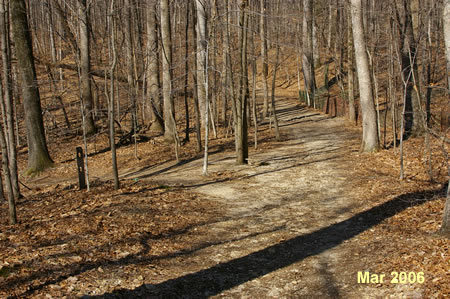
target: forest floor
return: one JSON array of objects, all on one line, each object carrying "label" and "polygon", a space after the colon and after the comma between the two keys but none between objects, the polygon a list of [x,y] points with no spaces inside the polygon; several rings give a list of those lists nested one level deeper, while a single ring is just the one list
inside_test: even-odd
[{"label": "forest floor", "polygon": [[[119,148],[122,188],[118,191],[112,191],[108,151],[90,157],[91,192],[77,190],[73,147],[58,145],[57,167],[39,177],[24,182],[31,190],[24,190],[25,197],[19,201],[19,226],[8,226],[6,222],[7,204],[1,204],[0,243],[0,297],[66,298],[147,298],[151,297],[220,298],[444,298],[450,294],[450,240],[435,233],[439,229],[445,198],[445,167],[442,158],[435,157],[436,182],[430,184],[423,169],[423,139],[408,140],[406,151],[406,180],[398,181],[398,150],[390,149],[374,154],[359,154],[360,130],[341,118],[334,118],[306,108],[290,97],[277,101],[282,140],[275,142],[267,122],[260,125],[258,150],[251,148],[248,167],[235,165],[232,138],[212,140],[208,177],[201,176],[203,158],[193,150],[193,140],[183,149],[179,164],[173,160],[173,149],[159,138],[138,146],[139,161],[135,159],[133,146]],[[384,280],[358,284],[358,271],[385,275]],[[393,272],[400,273],[396,284]]]}]

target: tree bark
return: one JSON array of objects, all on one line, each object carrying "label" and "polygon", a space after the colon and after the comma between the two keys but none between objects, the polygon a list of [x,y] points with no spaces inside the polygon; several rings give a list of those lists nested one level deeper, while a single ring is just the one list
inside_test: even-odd
[{"label": "tree bark", "polygon": [[266,12],[267,6],[267,0],[260,0],[261,11],[260,22],[260,30],[261,48],[262,70],[263,95],[263,117],[267,117],[268,113],[268,108],[269,104],[268,99],[268,57],[267,34],[267,19],[266,15],[267,11]]},{"label": "tree bark", "polygon": [[40,100],[39,89],[37,83],[36,73],[33,54],[31,36],[27,18],[25,0],[10,0],[11,10],[11,19],[14,43],[15,45],[15,54],[18,62],[18,66],[22,79],[22,91],[24,99],[25,123],[27,130],[28,152],[28,169],[25,174],[29,175],[36,174],[53,165],[53,162],[49,154],[46,141]]},{"label": "tree bark", "polygon": [[[272,81],[271,90],[271,113],[273,118],[275,131],[275,135],[276,141],[280,141],[281,139],[276,110],[275,92],[276,88],[276,78],[279,65],[280,57],[280,46],[279,42],[280,26],[281,25],[277,24],[276,29],[276,38],[275,42],[276,52],[275,65],[274,65]],[[277,9],[276,11],[277,15],[281,15],[280,6],[281,0],[277,0]]]},{"label": "tree bark", "polygon": [[206,119],[205,109],[207,94],[206,96],[205,82],[207,79],[205,76],[205,68],[207,61],[208,57],[206,56],[207,42],[207,25],[206,4],[206,0],[196,0],[197,26],[196,25],[197,31],[197,80],[199,84],[197,86],[197,92],[201,117],[201,127],[205,129]]},{"label": "tree bark", "polygon": [[[417,92],[419,85],[415,83],[414,77],[418,79],[417,56],[417,43],[415,39],[414,28],[411,10],[411,3],[407,0],[403,0],[403,20],[397,20],[401,24],[400,35],[400,43],[402,76],[406,83],[405,88],[406,99],[405,100],[405,126],[403,134],[407,137],[411,135],[416,136],[422,134],[424,131],[425,125],[420,102],[419,92]],[[397,11],[397,16],[399,16],[398,9]],[[408,81],[407,78],[411,78]]]},{"label": "tree bark", "polygon": [[[450,95],[450,0],[444,0],[443,18],[444,36],[445,47],[446,53],[448,81],[448,92]],[[443,214],[443,221],[441,227],[441,233],[450,236],[450,179],[449,180],[447,190],[447,197]],[[450,177],[450,172],[448,176]],[[448,154],[447,159],[448,161]]]},{"label": "tree bark", "polygon": [[352,34],[351,15],[350,8],[348,11],[348,49],[347,47],[348,55],[348,106],[349,104],[348,117],[352,123],[356,123],[356,109],[355,105],[354,84],[354,57],[353,38]]},{"label": "tree bark", "polygon": [[184,141],[189,143],[190,137],[189,133],[190,129],[190,116],[189,111],[188,94],[189,72],[189,33],[190,5],[188,2],[186,5],[186,12],[185,37],[185,54],[184,58],[185,60],[184,67],[185,65],[184,84],[183,90],[184,94],[185,114],[185,137]]},{"label": "tree bark", "polygon": [[442,224],[440,229],[440,233],[443,235],[447,235],[445,236],[450,237],[450,180],[449,178],[447,189],[446,203],[445,204],[443,214],[443,219]]},{"label": "tree bark", "polygon": [[17,160],[16,144],[14,128],[14,116],[13,93],[12,71],[11,62],[11,52],[9,32],[9,19],[7,7],[8,4],[3,0],[0,6],[0,28],[2,61],[4,81],[3,85],[4,89],[4,96],[3,98],[5,106],[6,121],[4,125],[6,128],[6,141],[7,141],[9,168],[11,176],[12,190],[14,194],[14,198],[18,199],[20,195],[19,181],[18,177]]},{"label": "tree bark", "polygon": [[240,28],[240,39],[239,43],[240,59],[240,74],[239,95],[236,101],[236,124],[235,135],[236,143],[237,165],[248,164],[248,138],[247,115],[248,85],[248,72],[245,70],[248,68],[247,61],[247,36],[248,16],[247,12],[248,0],[241,0],[240,5],[240,20],[239,24]]},{"label": "tree bark", "polygon": [[[9,213],[9,221],[12,225],[17,223],[16,206],[15,199],[9,166],[10,164],[9,160],[9,156],[7,146],[7,142],[5,136],[3,127],[0,123],[0,146],[2,153],[2,164],[3,176],[5,180],[6,189],[8,197]],[[0,82],[0,99],[3,98],[3,87],[1,79]],[[0,183],[1,191],[1,195],[4,199],[3,186],[3,182]]]},{"label": "tree bark", "polygon": [[172,44],[170,11],[169,0],[160,0],[161,20],[162,53],[163,90],[164,114],[164,124],[165,132],[164,134],[166,141],[173,142],[176,131],[176,127],[174,115],[174,107],[172,95]]},{"label": "tree bark", "polygon": [[194,1],[190,1],[191,8],[192,12],[191,16],[192,18],[192,28],[191,26],[192,33],[192,37],[194,42],[192,45],[194,55],[192,55],[193,61],[193,71],[191,72],[193,80],[194,85],[193,92],[194,103],[195,117],[196,141],[196,148],[197,152],[201,152],[202,148],[201,133],[201,119],[199,108],[197,91],[198,91],[197,87],[198,83],[197,76],[197,55],[194,54],[198,52],[197,45],[197,29],[196,31],[197,23],[197,18],[195,2]]},{"label": "tree bark", "polygon": [[8,197],[9,213],[8,212],[9,217],[9,221],[11,225],[17,224],[16,206],[11,177],[10,171],[9,169],[8,152],[6,144],[6,140],[3,131],[3,129],[0,124],[0,144],[2,151],[2,165],[3,173],[5,180]]},{"label": "tree bark", "polygon": [[85,0],[79,0],[80,5],[79,9],[80,17],[79,23],[80,31],[80,72],[81,94],[83,105],[83,112],[85,117],[86,135],[91,135],[95,133],[96,129],[93,116],[94,115],[93,106],[93,101],[91,83],[91,76],[90,71],[91,67],[90,58],[90,45],[89,30],[90,22],[89,18],[90,4]]},{"label": "tree bark", "polygon": [[147,32],[148,36],[147,43],[148,58],[147,75],[147,98],[149,102],[148,104],[152,122],[150,129],[153,132],[164,133],[164,125],[161,111],[159,109],[161,101],[160,92],[161,88],[160,75],[158,37],[158,33],[156,11],[157,6],[156,3],[151,3],[147,9]]},{"label": "tree bark", "polygon": [[318,26],[316,23],[315,11],[314,6],[314,0],[313,3],[311,10],[312,10],[311,14],[312,18],[312,47],[313,51],[314,67],[320,67],[320,48],[318,34]]},{"label": "tree bark", "polygon": [[229,55],[228,51],[229,47],[229,17],[228,4],[228,0],[223,0],[224,10],[224,22],[222,34],[222,72],[221,76],[222,82],[222,97],[223,95],[222,104],[222,112],[221,119],[224,126],[226,126],[227,122],[227,104],[230,97],[228,77],[228,72],[230,71],[228,67],[229,63]]},{"label": "tree bark", "polygon": [[[205,76],[204,74],[204,79],[205,81],[201,83],[204,84],[206,98],[205,99],[205,124],[204,128],[205,132],[204,153],[203,171],[202,172],[203,176],[207,176],[208,174],[208,160],[209,152],[208,154],[209,130],[209,110],[210,112],[209,105],[209,100],[208,67],[208,58],[206,58],[206,60],[204,68]],[[208,57],[208,44],[206,44],[206,57]]]},{"label": "tree bark", "polygon": [[125,28],[124,29],[126,52],[127,81],[128,83],[128,96],[131,106],[131,127],[134,133],[133,134],[135,137],[137,126],[137,99],[136,90],[135,67],[134,44],[133,40],[132,25],[132,2],[129,0],[125,0],[124,3],[125,7],[124,8],[125,12],[124,17]]},{"label": "tree bark", "polygon": [[[277,44],[276,47],[276,59],[274,68],[273,73],[272,83],[271,90],[271,111],[274,122],[275,131],[275,135],[276,141],[280,141],[281,139],[276,110],[275,94],[276,86],[276,79],[277,71],[279,64],[279,62],[280,46]],[[277,43],[278,43],[278,37],[277,38]],[[277,31],[277,35],[279,34]]]},{"label": "tree bark", "polygon": [[114,100],[115,96],[114,91],[114,74],[117,63],[117,59],[116,46],[115,36],[116,24],[114,16],[115,4],[115,0],[111,0],[111,4],[109,18],[111,26],[111,41],[112,59],[110,69],[110,84],[109,109],[109,135],[111,151],[112,163],[112,168],[114,180],[114,189],[117,190],[120,188],[120,184],[118,172],[118,168],[116,151],[115,138],[115,109]]},{"label": "tree bark", "polygon": [[446,59],[447,73],[447,85],[449,95],[450,93],[450,0],[444,0],[445,4],[444,3],[443,16],[444,40],[445,46]]},{"label": "tree bark", "polygon": [[354,43],[356,64],[358,76],[363,125],[363,135],[361,147],[361,151],[366,152],[373,152],[378,151],[379,147],[376,113],[373,99],[372,86],[370,75],[368,56],[366,49],[366,44],[364,38],[364,31],[363,26],[361,0],[351,0],[352,27]]},{"label": "tree bark", "polygon": [[313,17],[312,19],[313,4],[314,4],[312,0],[303,0],[304,7],[303,28],[303,57],[302,61],[303,67],[303,71],[305,83],[305,88],[308,94],[309,104],[310,106],[314,106],[314,95],[316,86],[315,81],[314,61],[313,48]]}]

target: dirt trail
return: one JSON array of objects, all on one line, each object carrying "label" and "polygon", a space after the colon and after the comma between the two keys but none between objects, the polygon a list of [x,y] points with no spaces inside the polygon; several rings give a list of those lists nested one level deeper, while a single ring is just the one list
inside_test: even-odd
[{"label": "dirt trail", "polygon": [[[352,248],[345,243],[364,229],[354,225],[359,219],[350,219],[358,205],[351,193],[356,186],[352,186],[352,162],[359,138],[357,131],[344,128],[346,123],[341,119],[328,117],[303,108],[295,100],[283,100],[278,103],[280,123],[284,139],[272,148],[250,154],[249,166],[235,166],[233,152],[210,155],[209,172],[215,175],[215,181],[201,176],[202,160],[190,161],[181,165],[168,164],[149,169],[130,170],[123,177],[146,179],[170,185],[181,185],[202,194],[205,199],[218,201],[225,206],[223,220],[195,230],[202,246],[191,254],[173,258],[164,263],[165,273],[160,277],[155,277],[155,284],[148,284],[132,291],[124,291],[121,295],[139,295],[180,296],[198,298],[211,296],[245,298],[311,298],[364,297],[356,283],[356,271],[360,271],[357,261],[351,260]],[[216,180],[225,171],[229,175],[223,180]]]}]

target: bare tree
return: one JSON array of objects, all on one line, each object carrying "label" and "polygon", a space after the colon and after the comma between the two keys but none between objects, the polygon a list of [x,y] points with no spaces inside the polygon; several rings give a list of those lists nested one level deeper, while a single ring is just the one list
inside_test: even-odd
[{"label": "bare tree", "polygon": [[6,144],[6,140],[3,132],[3,128],[0,127],[0,143],[2,151],[2,163],[3,175],[5,179],[8,196],[9,214],[9,220],[10,224],[16,224],[17,222],[16,207],[11,178],[11,175],[9,169],[8,152]]},{"label": "bare tree", "polygon": [[[415,26],[412,19],[417,19],[417,15],[413,17],[411,10],[411,5],[418,5],[417,1],[403,0],[401,1],[403,8],[401,12],[397,6],[397,2],[393,1],[396,14],[397,22],[399,25],[400,57],[402,73],[402,80],[406,83],[404,84],[405,92],[405,118],[404,133],[406,138],[410,135],[418,135],[423,133],[425,125],[421,107],[419,85],[414,78],[418,78],[417,59],[417,43],[415,35],[417,30],[417,23]],[[417,10],[414,14],[418,14]]]},{"label": "bare tree", "polygon": [[3,121],[5,127],[8,152],[9,169],[11,176],[12,190],[16,199],[18,199],[20,195],[19,182],[18,176],[17,161],[16,144],[14,128],[14,116],[13,93],[12,71],[11,62],[11,47],[9,32],[9,21],[7,5],[4,0],[2,0],[0,4],[0,28],[1,48],[3,79],[3,84],[4,90],[3,95],[3,99],[4,109],[2,108],[4,115]]},{"label": "bare tree", "polygon": [[28,24],[26,5],[24,0],[11,0],[10,2],[12,31],[15,48],[15,55],[18,62],[18,66],[22,79],[22,90],[24,99],[25,121],[27,130],[28,152],[28,169],[25,174],[31,175],[38,173],[54,164],[49,154],[46,141],[40,99],[39,90],[37,82],[30,30]]},{"label": "bare tree", "polygon": [[196,0],[197,26],[196,25],[197,33],[197,79],[199,84],[197,84],[197,92],[201,117],[201,124],[202,128],[205,128],[206,120],[206,100],[207,96],[206,93],[205,84],[204,84],[207,79],[205,76],[205,70],[208,58],[206,54],[207,50],[207,19],[206,8],[207,0]]},{"label": "bare tree", "polygon": [[165,139],[171,142],[175,141],[176,127],[174,115],[174,108],[172,92],[172,41],[170,19],[171,21],[169,0],[160,0],[161,22],[162,53],[163,90],[164,111]]},{"label": "bare tree", "polygon": [[266,117],[268,113],[268,56],[267,33],[267,10],[266,12],[267,6],[267,0],[260,0],[260,6],[261,11],[260,20],[260,30],[261,48],[262,70],[263,95],[264,96],[263,103],[263,117]]},{"label": "bare tree", "polygon": [[[276,27],[276,38],[275,42],[276,52],[275,65],[274,65],[272,81],[271,90],[271,113],[273,118],[274,124],[276,141],[280,141],[281,135],[280,137],[280,132],[279,128],[277,115],[276,110],[275,94],[277,73],[279,65],[280,57],[280,47],[279,40],[280,28],[280,24],[278,23]],[[280,14],[280,0],[278,0],[277,3],[277,14]]]},{"label": "bare tree", "polygon": [[304,9],[303,26],[303,66],[303,72],[305,84],[305,88],[307,93],[308,103],[310,106],[314,106],[314,97],[316,85],[315,82],[314,59],[313,50],[313,8],[314,2],[311,0],[303,0]]},{"label": "bare tree", "polygon": [[[447,66],[448,92],[450,95],[450,0],[444,0],[443,19],[445,49],[446,53]],[[449,175],[449,179],[447,189],[447,197],[443,214],[443,220],[441,228],[441,233],[450,236],[450,172]],[[448,160],[448,154],[447,156],[447,162]]]},{"label": "bare tree", "polygon": [[[111,27],[111,34],[110,41],[111,45],[112,59],[110,67],[110,92],[108,104],[109,112],[108,114],[109,118],[109,137],[111,150],[112,160],[112,166],[114,181],[114,189],[117,190],[120,188],[120,184],[118,172],[117,157],[116,153],[115,136],[115,112],[114,97],[115,99],[114,74],[117,64],[116,41],[115,33],[116,29],[116,24],[114,12],[115,10],[115,0],[111,0],[110,7],[109,16],[109,20]],[[106,90],[106,94],[108,93]]]},{"label": "bare tree", "polygon": [[150,131],[154,132],[163,133],[164,129],[162,114],[158,108],[160,105],[161,100],[160,93],[160,75],[158,47],[158,32],[156,14],[156,10],[157,6],[156,2],[149,1],[147,9],[147,52],[148,62],[146,79],[147,77],[147,95],[149,108],[151,115],[152,125],[151,123]]},{"label": "bare tree", "polygon": [[91,68],[90,45],[90,28],[90,18],[89,16],[91,1],[87,2],[86,0],[79,0],[79,12],[80,16],[79,20],[80,34],[80,72],[81,94],[83,105],[83,112],[85,119],[86,135],[91,135],[95,133],[96,129],[93,116],[93,102],[91,82],[91,76],[90,72]]},{"label": "bare tree", "polygon": [[377,126],[377,121],[372,91],[372,86],[369,67],[369,63],[364,36],[362,13],[362,0],[351,0],[352,29],[354,42],[356,66],[357,68],[360,96],[363,124],[363,135],[361,147],[361,151],[368,152],[378,151],[379,147],[378,131]]},{"label": "bare tree", "polygon": [[[204,130],[205,128],[204,157],[203,170],[202,174],[205,176],[209,175],[208,174],[208,158],[209,152],[208,154],[209,130],[209,113],[210,109],[209,100],[209,94],[208,73],[208,59],[206,58],[206,62],[204,68],[204,73],[205,71],[204,78],[205,82],[201,82],[204,86],[206,98],[205,99],[205,123]],[[208,56],[208,50],[209,48],[207,43],[206,46],[206,57],[209,57]]]},{"label": "bare tree", "polygon": [[129,0],[125,0],[124,3],[125,7],[124,8],[124,21],[125,25],[124,32],[126,48],[126,60],[128,88],[128,96],[131,106],[131,130],[133,133],[135,145],[135,157],[138,158],[137,153],[137,144],[136,140],[137,126],[137,97],[136,86],[137,86],[135,74],[136,67],[135,62],[134,40],[132,22],[133,15],[132,10],[132,5],[135,5]]},{"label": "bare tree", "polygon": [[236,100],[236,121],[235,136],[236,144],[237,164],[248,164],[248,137],[247,112],[248,90],[248,79],[247,48],[247,39],[248,17],[248,0],[241,0],[239,4],[240,8],[240,19],[239,23],[240,31],[239,35],[240,67],[239,90],[239,95]]},{"label": "bare tree", "polygon": [[[196,132],[196,146],[197,152],[201,152],[202,148],[201,133],[201,117],[199,107],[198,95],[198,91],[197,84],[198,86],[197,71],[197,55],[192,55],[193,61],[193,72],[191,72],[193,78],[194,86],[193,91],[194,105],[196,120],[195,126]],[[192,13],[192,35],[194,42],[192,46],[193,48],[193,52],[196,53],[198,52],[197,45],[197,32],[196,28],[197,21],[196,6],[194,1],[190,1]]]},{"label": "bare tree", "polygon": [[[13,190],[12,180],[10,171],[9,166],[10,165],[9,160],[9,152],[7,146],[7,141],[5,137],[4,130],[3,126],[0,123],[0,145],[2,152],[2,163],[3,177],[5,181],[6,189],[8,195],[9,215],[9,221],[12,225],[17,223],[15,196]],[[4,97],[3,96],[3,88],[1,80],[0,83],[0,98]],[[1,183],[2,191],[3,196],[3,182]]]},{"label": "bare tree", "polygon": [[183,91],[184,95],[185,117],[185,137],[184,142],[189,142],[190,138],[190,133],[189,135],[190,127],[190,120],[189,107],[188,94],[189,72],[189,35],[190,13],[190,5],[188,2],[186,5],[186,21],[184,35],[185,33],[185,44],[184,69],[185,73],[184,76],[184,82]]},{"label": "bare tree", "polygon": [[355,123],[357,119],[356,118],[356,111],[354,91],[355,87],[354,86],[354,76],[355,78],[354,71],[354,54],[353,41],[352,30],[351,19],[350,6],[348,12],[348,37],[347,35],[348,43],[348,59],[349,63],[348,70],[348,103],[349,107],[348,112],[348,117],[351,122]]}]

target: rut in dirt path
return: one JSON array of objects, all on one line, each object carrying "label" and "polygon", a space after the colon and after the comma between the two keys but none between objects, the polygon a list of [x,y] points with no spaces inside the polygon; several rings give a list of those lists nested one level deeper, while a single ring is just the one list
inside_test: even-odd
[{"label": "rut in dirt path", "polygon": [[231,171],[233,175],[231,179],[212,181],[200,176],[202,159],[187,162],[180,165],[168,164],[132,172],[125,176],[179,185],[201,193],[205,200],[219,201],[224,207],[222,220],[194,230],[199,240],[187,254],[182,254],[162,263],[166,271],[154,279],[154,283],[145,285],[137,289],[116,292],[111,296],[178,296],[191,298],[216,297],[243,297],[264,298],[317,296],[334,298],[344,295],[351,297],[353,287],[350,283],[353,269],[348,269],[348,277],[343,278],[348,250],[343,243],[374,224],[369,222],[359,225],[362,215],[353,215],[352,210],[358,206],[352,196],[352,163],[359,139],[358,131],[346,128],[343,119],[335,119],[301,107],[295,100],[283,100],[278,104],[280,124],[285,140],[276,144],[273,148],[252,154],[249,159],[250,166],[234,166],[234,152],[211,154],[209,172]]}]

